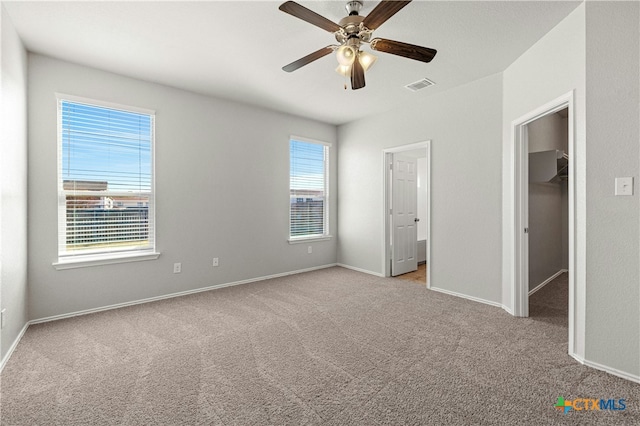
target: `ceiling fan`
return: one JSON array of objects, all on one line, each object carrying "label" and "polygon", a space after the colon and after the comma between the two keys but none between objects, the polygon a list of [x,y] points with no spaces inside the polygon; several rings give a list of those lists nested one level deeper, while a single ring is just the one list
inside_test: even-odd
[{"label": "ceiling fan", "polygon": [[352,90],[363,88],[365,84],[365,71],[378,59],[373,55],[360,49],[363,44],[369,44],[371,49],[428,63],[435,57],[437,50],[382,38],[372,38],[372,32],[412,1],[383,0],[365,17],[358,14],[364,3],[360,0],[346,2],[346,8],[348,15],[337,24],[326,18],[293,1],[287,1],[278,8],[282,11],[332,33],[340,44],[324,47],[283,67],[284,72],[292,72],[335,51],[339,65],[336,71],[346,77],[350,77]]}]

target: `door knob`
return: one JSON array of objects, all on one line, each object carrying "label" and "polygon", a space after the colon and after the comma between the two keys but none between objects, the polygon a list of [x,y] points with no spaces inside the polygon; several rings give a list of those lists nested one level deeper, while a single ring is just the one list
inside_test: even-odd
[{"label": "door knob", "polygon": [[421,220],[418,218],[414,218],[414,222],[418,222]]}]

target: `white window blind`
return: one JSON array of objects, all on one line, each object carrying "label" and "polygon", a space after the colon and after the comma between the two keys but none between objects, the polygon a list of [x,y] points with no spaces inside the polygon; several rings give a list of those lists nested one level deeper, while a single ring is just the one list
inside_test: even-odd
[{"label": "white window blind", "polygon": [[302,140],[290,139],[290,239],[296,239],[328,236],[328,226],[328,186],[329,144]]},{"label": "white window blind", "polygon": [[58,199],[59,261],[88,256],[127,254],[155,249],[153,155],[154,133],[154,114],[117,108],[59,98],[58,103]]}]

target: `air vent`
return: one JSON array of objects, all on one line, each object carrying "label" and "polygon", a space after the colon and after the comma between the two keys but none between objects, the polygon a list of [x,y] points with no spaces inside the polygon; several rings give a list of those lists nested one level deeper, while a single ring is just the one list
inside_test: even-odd
[{"label": "air vent", "polygon": [[406,85],[405,87],[410,90],[415,92],[416,91],[424,89],[435,84],[434,82],[426,78],[417,81],[413,83]]}]

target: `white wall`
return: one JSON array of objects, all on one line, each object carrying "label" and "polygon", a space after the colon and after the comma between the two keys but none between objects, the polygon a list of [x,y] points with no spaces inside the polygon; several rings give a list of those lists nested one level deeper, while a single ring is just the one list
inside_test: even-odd
[{"label": "white wall", "polygon": [[6,327],[1,331],[0,360],[4,359],[9,349],[15,341],[28,320],[27,303],[27,105],[27,54],[3,6],[0,6],[1,22],[1,66],[0,127],[2,131],[0,135],[0,187],[1,191],[0,212],[0,309],[6,309]]},{"label": "white wall", "polygon": [[[503,130],[503,162],[502,167],[503,207],[502,211],[503,281],[502,303],[512,309],[511,291],[515,278],[514,260],[515,218],[515,179],[514,160],[515,152],[512,131],[513,122],[542,106],[570,92],[574,92],[575,122],[574,134],[575,148],[576,214],[575,229],[583,231],[577,232],[575,251],[581,253],[584,260],[585,244],[585,141],[585,36],[584,3],[577,8],[504,71]],[[585,283],[585,262],[577,262],[574,271],[576,281]],[[577,305],[584,305],[584,301],[578,301]]]},{"label": "white wall", "polygon": [[400,109],[363,119],[339,127],[339,247],[339,263],[379,274],[383,273],[384,248],[383,183],[383,149],[431,139],[432,166],[431,175],[431,278],[432,286],[495,302],[500,302],[500,204],[501,122],[502,80],[500,75],[493,75],[464,86],[423,98],[417,92],[415,102]]},{"label": "white wall", "polygon": [[[307,254],[307,244],[288,244],[289,171],[288,157],[289,136],[293,134],[333,143],[331,158],[331,206],[330,221],[335,236],[336,218],[336,130],[334,126],[236,103],[220,100],[60,61],[39,55],[29,54],[29,240],[30,316],[35,319],[236,281],[336,263],[336,239],[313,243],[313,254]],[[156,183],[157,249],[162,253],[158,260],[57,271],[51,266],[57,256],[56,135],[56,92],[156,110]],[[182,274],[172,274],[173,262],[182,262]],[[219,257],[221,266],[214,268],[211,264],[213,257]]]},{"label": "white wall", "polygon": [[[639,78],[640,48],[640,4],[636,2],[587,2],[586,8],[587,168],[587,223],[587,295],[586,304],[587,322],[585,355],[588,360],[632,374],[640,380],[640,276],[639,272],[640,246],[639,166],[640,158],[640,86]],[[628,176],[635,178],[634,197],[614,197],[614,178]]]}]

